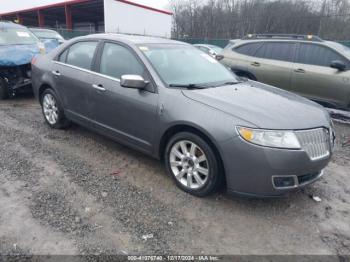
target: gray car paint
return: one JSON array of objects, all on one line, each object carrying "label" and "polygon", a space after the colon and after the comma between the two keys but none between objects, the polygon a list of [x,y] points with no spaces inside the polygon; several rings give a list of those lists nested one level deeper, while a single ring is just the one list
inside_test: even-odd
[{"label": "gray car paint", "polygon": [[[321,107],[306,99],[282,90],[252,81],[215,88],[196,90],[176,89],[166,87],[151,65],[136,45],[152,43],[188,45],[184,43],[165,39],[111,34],[102,34],[76,38],[67,42],[48,55],[38,57],[33,67],[33,90],[38,99],[44,87],[49,86],[55,90],[63,104],[66,116],[75,122],[94,130],[115,140],[157,158],[162,158],[162,139],[169,129],[189,127],[197,130],[206,136],[216,148],[223,162],[228,191],[268,196],[286,193],[272,187],[271,175],[301,175],[322,170],[329,163],[330,157],[317,161],[311,161],[305,152],[301,150],[274,149],[252,145],[239,138],[235,126],[256,127],[270,129],[306,129],[320,127],[330,128],[329,114]],[[83,70],[55,62],[55,57],[71,44],[83,40],[111,41],[123,44],[133,50],[148,70],[154,90],[150,91],[122,88],[118,79],[104,76],[91,70]],[[57,81],[57,77],[51,73],[56,70],[61,70],[70,77],[64,81]],[[93,89],[91,85],[103,83],[107,90],[103,94]],[[68,99],[70,92],[74,95]]]}]

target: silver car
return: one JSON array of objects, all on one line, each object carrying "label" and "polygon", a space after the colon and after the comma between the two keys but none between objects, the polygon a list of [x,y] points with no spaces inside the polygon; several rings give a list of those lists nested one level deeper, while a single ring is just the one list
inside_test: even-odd
[{"label": "silver car", "polygon": [[220,47],[214,45],[204,44],[196,44],[192,45],[194,46],[198,49],[202,51],[215,58],[216,58],[216,56],[220,54],[224,49]]},{"label": "silver car", "polygon": [[56,50],[33,61],[32,80],[35,94],[40,102],[45,121],[51,128],[67,128],[72,121],[163,161],[167,172],[181,189],[196,196],[205,196],[225,185],[229,192],[253,196],[278,196],[307,185],[320,178],[332,155],[333,131],[329,115],[321,106],[294,94],[263,84],[252,81],[242,82],[228,69],[213,58],[188,44],[165,39],[111,34],[101,34],[76,38],[65,43]]}]

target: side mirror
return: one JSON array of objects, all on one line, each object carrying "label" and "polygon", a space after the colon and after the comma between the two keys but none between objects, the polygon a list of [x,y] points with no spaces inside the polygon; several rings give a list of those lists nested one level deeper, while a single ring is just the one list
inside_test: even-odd
[{"label": "side mirror", "polygon": [[346,64],[343,62],[339,60],[334,60],[333,62],[332,60],[330,67],[333,68],[334,68],[340,71],[344,71],[346,68]]},{"label": "side mirror", "polygon": [[122,75],[121,78],[121,82],[120,82],[122,87],[140,89],[144,89],[149,82],[144,80],[144,79],[142,76],[138,75]]}]

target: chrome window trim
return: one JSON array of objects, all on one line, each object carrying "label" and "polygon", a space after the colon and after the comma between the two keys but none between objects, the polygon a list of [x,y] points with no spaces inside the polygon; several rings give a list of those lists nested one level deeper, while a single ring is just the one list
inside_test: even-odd
[{"label": "chrome window trim", "polygon": [[110,80],[115,81],[119,83],[120,83],[120,79],[112,77],[96,72],[86,69],[72,65],[69,64],[56,61],[52,61],[53,63],[68,67],[78,70],[83,71],[81,72],[91,73],[98,76],[103,77]]}]

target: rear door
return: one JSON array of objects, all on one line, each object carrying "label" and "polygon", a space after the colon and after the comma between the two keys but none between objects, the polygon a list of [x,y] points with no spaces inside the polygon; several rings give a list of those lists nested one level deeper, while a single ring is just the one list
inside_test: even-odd
[{"label": "rear door", "polygon": [[295,56],[296,44],[292,42],[265,42],[259,48],[254,55],[254,56],[250,61],[248,65],[248,70],[254,74],[258,81],[274,86],[287,90],[290,90],[293,65]]},{"label": "rear door", "polygon": [[339,60],[345,63],[348,69],[350,68],[350,64],[348,60],[335,51],[328,47],[313,43],[299,43],[298,52],[292,78],[292,90],[299,94],[315,100],[338,104],[346,107],[348,103],[350,84],[348,71],[340,71],[330,67],[332,61]]},{"label": "rear door", "polygon": [[[95,116],[95,122],[100,130],[109,135],[141,150],[147,152],[151,152],[155,133],[157,126],[157,120],[158,94],[151,78],[143,63],[132,49],[122,44],[107,41],[101,49],[96,69],[98,73],[94,78],[94,86],[97,87],[93,92],[91,96],[92,107],[94,108]],[[146,80],[150,82],[145,90],[141,90],[129,88],[125,88],[120,85],[120,79],[122,75],[141,75]]]},{"label": "rear door", "polygon": [[90,93],[92,88],[93,80],[93,76],[91,71],[95,54],[97,49],[98,41],[84,41],[75,43],[68,48],[59,56],[57,61],[55,61],[52,73],[55,78],[57,88],[67,114],[76,121],[81,122],[92,118],[91,110],[91,106],[89,102]]},{"label": "rear door", "polygon": [[245,71],[249,71],[251,60],[252,60],[254,55],[259,48],[259,47],[263,44],[259,42],[255,42],[253,43],[248,43],[234,47],[229,47],[224,49],[223,53],[224,59],[221,61],[228,66],[234,71],[238,71],[242,70]]}]

